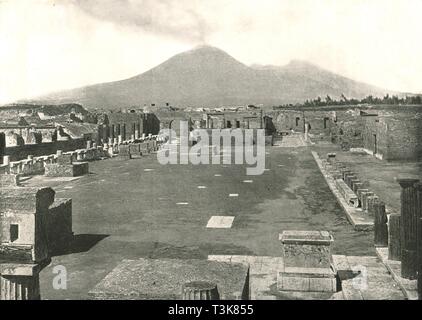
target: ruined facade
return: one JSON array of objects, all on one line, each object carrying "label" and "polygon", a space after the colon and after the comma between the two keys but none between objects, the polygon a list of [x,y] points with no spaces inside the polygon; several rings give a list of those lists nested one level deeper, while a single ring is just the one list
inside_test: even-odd
[{"label": "ruined facade", "polygon": [[416,160],[422,158],[422,106],[415,106],[409,105],[403,106],[381,105],[373,106],[367,105],[359,106],[335,106],[313,107],[292,107],[274,110],[269,112],[277,132],[292,131],[308,133],[312,140],[327,140],[339,145],[346,150],[353,148],[362,148],[382,159],[389,160]]},{"label": "ruined facade", "polygon": [[100,115],[98,119],[99,131],[99,142],[106,143],[110,139],[113,141],[122,141],[141,138],[144,133],[145,135],[152,134],[158,134],[160,127],[160,122],[154,113],[145,113],[132,111],[134,112],[124,112],[108,113]]}]

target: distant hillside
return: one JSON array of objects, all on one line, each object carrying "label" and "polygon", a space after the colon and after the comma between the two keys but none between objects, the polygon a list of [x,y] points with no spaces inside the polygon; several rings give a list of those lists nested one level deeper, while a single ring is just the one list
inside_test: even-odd
[{"label": "distant hillside", "polygon": [[318,96],[324,97],[328,95],[336,99],[343,94],[349,98],[362,98],[368,95],[381,96],[387,93],[394,93],[370,85],[352,80],[333,73],[306,62],[295,60],[285,66],[248,66],[238,61],[223,51],[213,47],[205,46],[178,54],[149,71],[125,80],[98,84],[50,94],[30,101],[40,103],[77,103],[89,108],[121,108],[154,103],[158,106],[168,102],[173,106],[181,107],[190,106],[200,106],[209,107],[227,105],[261,104],[269,106],[290,103],[302,102],[307,99],[313,99]]}]

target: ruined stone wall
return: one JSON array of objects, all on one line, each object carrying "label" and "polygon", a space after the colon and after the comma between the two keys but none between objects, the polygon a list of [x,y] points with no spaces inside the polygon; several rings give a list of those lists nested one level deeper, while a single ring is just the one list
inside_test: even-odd
[{"label": "ruined stone wall", "polygon": [[422,118],[418,117],[388,117],[383,120],[388,128],[387,143],[387,150],[385,158],[387,160],[418,160],[422,159]]},{"label": "ruined stone wall", "polygon": [[5,133],[6,137],[6,146],[15,146],[21,144],[32,144],[36,143],[49,142],[53,141],[53,137],[55,134],[56,129],[48,127],[44,128],[20,127],[0,127],[0,132]]},{"label": "ruined stone wall", "polygon": [[351,148],[363,148],[363,140],[364,122],[360,114],[360,109],[348,109],[346,110],[337,110],[332,112],[330,120],[329,129],[329,133],[331,138],[331,142],[340,145],[342,149],[347,150]]},{"label": "ruined stone wall", "polygon": [[305,121],[304,116],[304,112],[299,110],[279,110],[275,111],[266,112],[266,115],[272,117],[272,121],[274,126],[278,132],[287,131],[293,130],[297,132],[304,132],[304,127]]},{"label": "ruined stone wall", "polygon": [[376,116],[363,116],[364,128],[362,135],[363,137],[363,147],[383,159],[388,160],[417,160],[422,158],[422,112],[412,112],[416,110],[404,109],[402,110],[379,110]]},{"label": "ruined stone wall", "polygon": [[308,133],[315,135],[323,135],[328,137],[330,133],[330,128],[332,124],[331,120],[333,115],[332,111],[318,110],[305,110],[304,113],[305,122],[309,124],[309,128]]},{"label": "ruined stone wall", "polygon": [[74,139],[76,140],[59,141],[47,142],[49,143],[31,144],[18,146],[8,147],[5,148],[5,155],[10,155],[10,161],[17,161],[28,158],[28,155],[39,156],[47,155],[56,153],[57,150],[68,151],[72,151],[78,149],[82,149],[86,147],[86,141],[83,139]]}]

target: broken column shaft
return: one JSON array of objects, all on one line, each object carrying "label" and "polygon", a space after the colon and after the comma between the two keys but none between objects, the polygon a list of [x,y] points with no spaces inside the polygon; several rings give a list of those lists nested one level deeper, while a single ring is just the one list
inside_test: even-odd
[{"label": "broken column shaft", "polygon": [[416,279],[417,275],[417,225],[418,221],[417,202],[417,194],[415,184],[420,181],[416,179],[399,179],[398,182],[402,188],[401,193],[401,215],[402,219],[401,224],[401,263],[401,277],[408,279]]}]

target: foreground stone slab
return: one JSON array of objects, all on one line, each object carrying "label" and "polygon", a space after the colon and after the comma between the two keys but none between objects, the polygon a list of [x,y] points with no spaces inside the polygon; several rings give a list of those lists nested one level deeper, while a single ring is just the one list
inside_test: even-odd
[{"label": "foreground stone slab", "polygon": [[175,259],[146,259],[142,258],[137,260],[125,260],[119,265],[89,292],[89,296],[94,299],[140,300],[146,299],[167,300],[174,300],[181,299],[182,289],[183,285],[189,282],[196,281],[208,281],[216,284],[219,292],[219,296],[221,300],[233,299],[234,300],[245,300],[249,299],[249,267],[238,263],[231,263],[194,259],[189,260]]},{"label": "foreground stone slab", "polygon": [[209,220],[206,227],[209,228],[231,228],[234,220],[234,216],[212,216]]}]

